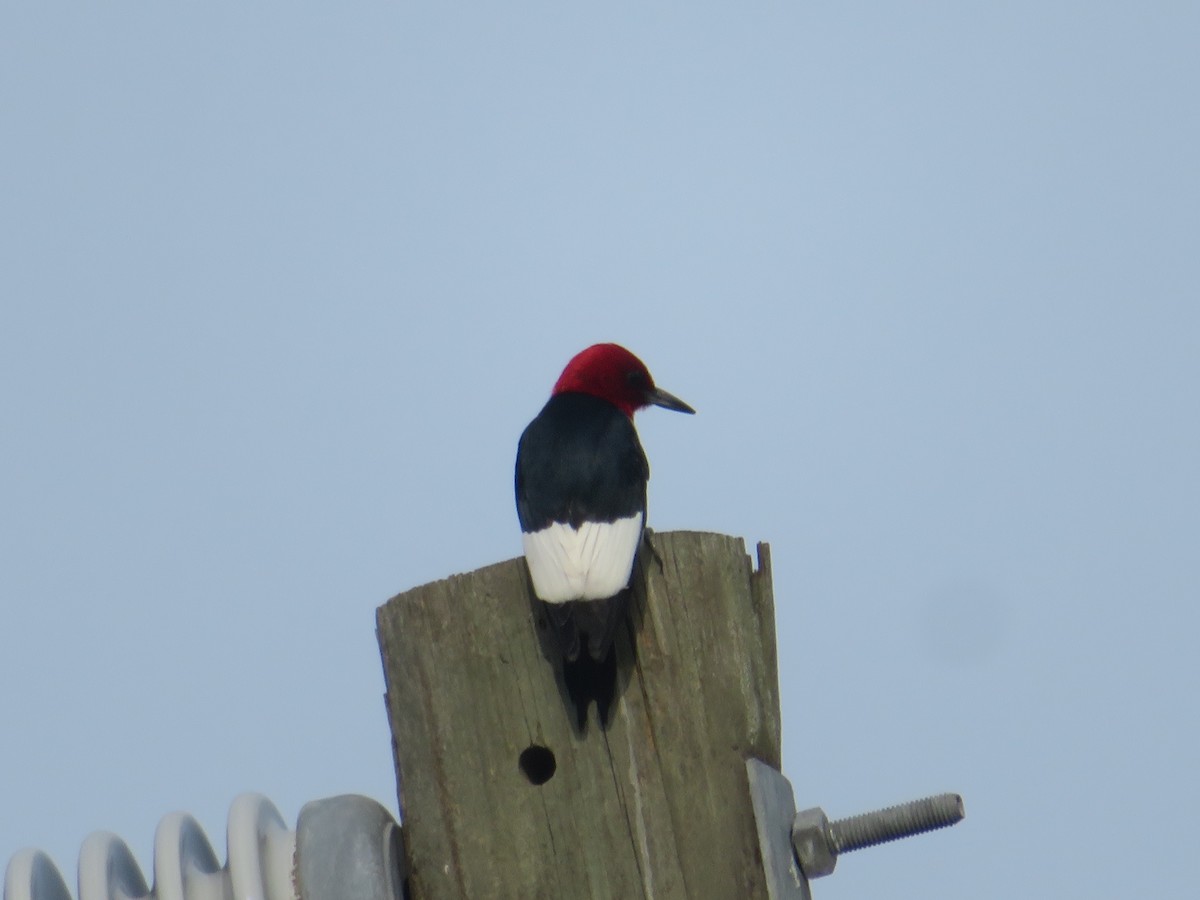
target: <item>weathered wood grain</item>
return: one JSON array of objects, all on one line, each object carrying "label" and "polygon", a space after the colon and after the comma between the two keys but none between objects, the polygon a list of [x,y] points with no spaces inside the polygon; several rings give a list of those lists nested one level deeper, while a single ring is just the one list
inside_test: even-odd
[{"label": "weathered wood grain", "polygon": [[[759,570],[754,572],[741,540],[714,533],[655,533],[643,548],[633,582],[632,627],[618,636],[619,688],[607,731],[600,728],[593,709],[584,735],[574,729],[555,655],[549,647],[522,560],[516,559],[407,591],[379,609],[378,624],[413,900],[500,900],[584,900],[766,897],[743,760],[752,755],[779,767],[780,731],[773,604],[768,548],[759,544]],[[546,784],[533,785],[517,763],[522,752],[537,744],[553,753],[557,768]]]}]

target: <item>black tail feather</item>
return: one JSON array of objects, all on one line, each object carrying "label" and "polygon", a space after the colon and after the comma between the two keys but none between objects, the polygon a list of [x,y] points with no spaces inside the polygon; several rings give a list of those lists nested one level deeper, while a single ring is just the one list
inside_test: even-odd
[{"label": "black tail feather", "polygon": [[580,656],[581,641],[580,630],[576,620],[575,603],[544,603],[544,607],[559,649],[564,659],[569,662],[574,662]]},{"label": "black tail feather", "polygon": [[577,729],[582,733],[586,730],[589,706],[592,702],[596,703],[601,729],[607,729],[609,716],[616,693],[617,679],[616,650],[610,643],[607,655],[601,660],[594,659],[588,654],[579,654],[576,660],[564,662],[563,673],[568,695],[575,709]]},{"label": "black tail feather", "polygon": [[552,633],[563,661],[563,675],[568,697],[575,710],[577,726],[581,733],[585,731],[590,703],[596,702],[601,727],[606,729],[610,711],[617,692],[617,654],[614,640],[618,629],[625,620],[631,593],[626,589],[612,599],[543,604]]}]

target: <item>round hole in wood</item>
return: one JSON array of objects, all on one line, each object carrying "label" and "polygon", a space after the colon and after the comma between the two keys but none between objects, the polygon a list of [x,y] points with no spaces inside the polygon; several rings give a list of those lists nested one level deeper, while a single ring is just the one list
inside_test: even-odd
[{"label": "round hole in wood", "polygon": [[520,754],[518,762],[522,772],[532,785],[542,785],[549,781],[556,772],[556,758],[549,748],[535,744],[528,747]]}]

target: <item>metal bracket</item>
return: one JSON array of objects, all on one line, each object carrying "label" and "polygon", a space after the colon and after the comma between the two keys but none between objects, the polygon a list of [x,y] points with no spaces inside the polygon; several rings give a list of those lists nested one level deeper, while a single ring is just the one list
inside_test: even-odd
[{"label": "metal bracket", "polygon": [[807,879],[798,864],[791,840],[791,831],[795,813],[794,795],[790,781],[777,770],[755,758],[746,759],[747,776],[757,827],[759,844],[768,890],[768,900],[812,900]]}]

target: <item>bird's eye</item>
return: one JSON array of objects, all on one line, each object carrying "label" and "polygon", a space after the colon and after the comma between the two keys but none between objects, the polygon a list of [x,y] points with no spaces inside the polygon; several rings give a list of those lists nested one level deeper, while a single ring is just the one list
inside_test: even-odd
[{"label": "bird's eye", "polygon": [[648,379],[644,373],[636,370],[631,370],[626,375],[626,380],[629,385],[637,389],[642,390],[648,389],[649,385]]}]

